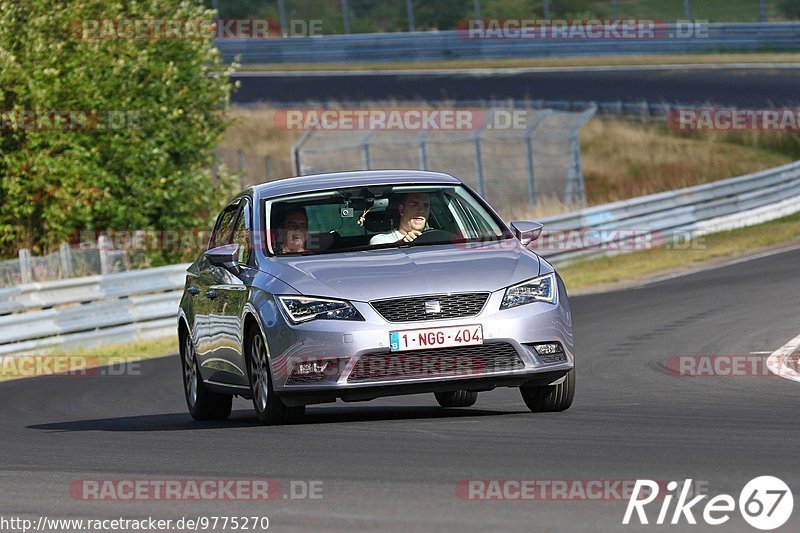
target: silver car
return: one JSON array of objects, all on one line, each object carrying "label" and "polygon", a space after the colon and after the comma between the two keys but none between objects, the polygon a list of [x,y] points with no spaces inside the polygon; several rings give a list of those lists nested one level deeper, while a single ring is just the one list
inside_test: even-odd
[{"label": "silver car", "polygon": [[565,285],[551,265],[527,248],[540,234],[542,225],[532,222],[505,223],[477,194],[453,175],[417,171],[367,171],[306,176],[262,184],[242,191],[219,215],[207,248],[188,270],[178,323],[185,395],[189,411],[195,419],[222,419],[230,415],[233,395],[252,399],[259,420],[267,425],[300,420],[307,405],[342,400],[348,402],[402,394],[433,393],[441,407],[467,407],[475,404],[478,393],[500,387],[518,387],[525,404],[534,412],[563,411],[572,404],[575,386],[572,322]]}]

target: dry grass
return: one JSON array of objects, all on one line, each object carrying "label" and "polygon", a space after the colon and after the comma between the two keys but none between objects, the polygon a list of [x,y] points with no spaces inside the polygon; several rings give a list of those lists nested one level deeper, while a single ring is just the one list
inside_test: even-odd
[{"label": "dry grass", "polygon": [[232,110],[229,117],[235,121],[228,129],[218,147],[218,154],[229,169],[238,171],[237,149],[249,154],[246,164],[251,171],[260,176],[265,169],[252,159],[256,158],[272,157],[274,177],[288,177],[293,175],[291,163],[291,145],[299,137],[302,132],[281,130],[274,126],[274,120],[275,110],[266,107],[253,109],[236,107]]},{"label": "dry grass", "polygon": [[566,213],[573,210],[572,206],[565,204],[558,198],[553,198],[548,197],[538,199],[536,206],[524,205],[511,206],[501,210],[498,210],[505,220],[511,221],[518,220],[535,220]]},{"label": "dry grass", "polygon": [[745,63],[756,64],[772,63],[779,64],[800,63],[800,53],[731,53],[729,54],[693,54],[626,56],[592,56],[549,58],[522,58],[483,60],[453,60],[431,61],[393,62],[323,63],[298,63],[255,65],[242,65],[244,71],[312,71],[376,70],[472,69],[477,68],[540,68],[595,66],[664,65],[729,64]]},{"label": "dry grass", "polygon": [[704,133],[693,136],[679,135],[666,130],[662,125],[642,125],[617,119],[595,118],[581,131],[582,159],[588,203],[592,205],[689,186],[745,174],[791,162],[794,158],[779,151],[782,140],[791,142],[793,134],[774,134],[758,136],[754,134],[735,135],[716,133]]},{"label": "dry grass", "polygon": [[227,131],[220,145],[221,148],[233,150],[240,149],[250,153],[264,155],[288,155],[291,145],[302,132],[280,130],[274,126],[274,118],[276,110],[266,107],[252,109],[248,108],[234,107],[229,117],[236,121]]}]

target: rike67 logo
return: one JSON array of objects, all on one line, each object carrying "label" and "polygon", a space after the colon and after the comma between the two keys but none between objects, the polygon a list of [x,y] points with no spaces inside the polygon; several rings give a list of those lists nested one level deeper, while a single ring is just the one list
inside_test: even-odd
[{"label": "rike67 logo", "polygon": [[[654,523],[659,525],[668,524],[676,525],[684,522],[693,525],[698,523],[694,513],[698,513],[706,524],[716,526],[724,524],[730,520],[732,514],[736,509],[737,503],[733,496],[722,494],[709,499],[704,505],[699,505],[708,495],[699,495],[689,500],[692,480],[688,478],[681,487],[677,481],[670,481],[666,487],[666,494],[660,494],[660,485],[654,480],[637,480],[627,506],[622,523],[627,526],[635,515],[641,525],[648,525],[653,516],[648,517],[645,507],[659,499],[662,504]],[[742,490],[738,499],[738,508],[744,520],[751,526],[760,530],[773,530],[785,524],[791,516],[793,508],[793,495],[788,485],[778,478],[770,476],[760,476],[749,481]],[[673,500],[677,497],[675,505],[671,510]]]}]

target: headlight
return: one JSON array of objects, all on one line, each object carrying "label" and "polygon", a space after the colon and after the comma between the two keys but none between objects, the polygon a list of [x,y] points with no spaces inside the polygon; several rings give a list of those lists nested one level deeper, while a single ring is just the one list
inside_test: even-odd
[{"label": "headlight", "polygon": [[554,271],[552,273],[526,281],[517,285],[507,288],[503,300],[499,309],[506,309],[538,301],[540,302],[555,303],[557,290],[556,277]]},{"label": "headlight", "polygon": [[298,296],[278,296],[278,299],[292,322],[297,324],[317,319],[342,320],[364,320],[360,313],[348,301]]}]

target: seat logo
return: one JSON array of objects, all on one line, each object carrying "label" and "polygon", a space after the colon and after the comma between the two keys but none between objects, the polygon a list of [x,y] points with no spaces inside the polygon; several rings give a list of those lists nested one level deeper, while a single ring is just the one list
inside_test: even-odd
[{"label": "seat logo", "polygon": [[434,314],[441,313],[441,306],[439,300],[424,301],[425,314]]}]

